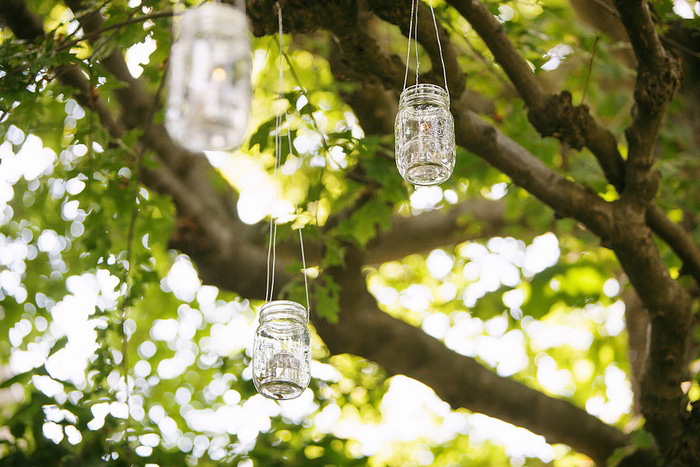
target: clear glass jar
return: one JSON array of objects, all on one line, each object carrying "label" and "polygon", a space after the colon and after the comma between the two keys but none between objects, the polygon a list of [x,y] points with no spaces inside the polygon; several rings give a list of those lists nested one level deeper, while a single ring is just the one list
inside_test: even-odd
[{"label": "clear glass jar", "polygon": [[241,144],[245,135],[251,103],[251,86],[250,82],[251,64],[250,42],[245,11],[227,4],[207,3],[199,7],[188,10],[182,15],[178,28],[178,37],[172,47],[168,77],[168,94],[165,124],[170,136],[184,147],[192,151],[229,149]]},{"label": "clear glass jar", "polygon": [[259,324],[254,340],[253,361],[253,381],[258,392],[269,398],[279,400],[296,398],[306,389],[310,381],[311,341],[306,309],[297,302],[282,300],[266,302],[260,309]]},{"label": "clear glass jar", "polygon": [[396,163],[401,176],[410,183],[416,185],[433,185],[441,183],[449,178],[454,169],[456,154],[454,127],[454,121],[449,109],[449,96],[444,88],[431,84],[418,84],[407,88],[401,93],[395,125],[395,147]]}]

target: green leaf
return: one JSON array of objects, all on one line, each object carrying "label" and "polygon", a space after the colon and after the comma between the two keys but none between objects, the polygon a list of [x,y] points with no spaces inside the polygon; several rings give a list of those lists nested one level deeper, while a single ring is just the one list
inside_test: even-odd
[{"label": "green leaf", "polygon": [[65,347],[68,342],[68,338],[65,336],[63,336],[56,341],[52,347],[49,353],[49,357],[50,356],[54,354]]},{"label": "green leaf", "polygon": [[345,266],[345,258],[347,247],[343,247],[338,241],[330,240],[325,243],[324,259],[323,262],[324,267],[339,266]]},{"label": "green leaf", "polygon": [[364,247],[373,238],[377,235],[378,228],[385,231],[389,229],[391,225],[391,219],[392,209],[391,205],[380,199],[375,197],[363,204],[360,208],[353,212],[351,216],[340,223],[338,227],[338,232],[343,235],[351,239],[360,246]]},{"label": "green leaf", "polygon": [[40,365],[42,366],[18,374],[0,383],[0,389],[4,389],[8,388],[14,384],[19,383],[26,384],[32,376],[37,375],[48,375],[44,365]]},{"label": "green leaf", "polygon": [[340,309],[339,301],[340,287],[329,275],[324,275],[314,286],[315,305],[316,305],[315,313],[320,317],[325,319],[331,323],[337,323]]},{"label": "green leaf", "polygon": [[271,139],[271,132],[275,129],[276,125],[276,121],[277,117],[276,116],[260,125],[255,133],[251,137],[249,141],[249,148],[253,149],[257,144],[261,152],[265,150],[268,146],[269,142]]}]

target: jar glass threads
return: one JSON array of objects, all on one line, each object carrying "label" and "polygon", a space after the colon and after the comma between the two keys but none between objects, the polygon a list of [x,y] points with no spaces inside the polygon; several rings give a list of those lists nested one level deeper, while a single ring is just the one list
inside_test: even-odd
[{"label": "jar glass threads", "polygon": [[239,145],[244,139],[251,103],[251,86],[250,81],[251,65],[250,42],[245,12],[241,9],[223,3],[208,3],[199,7],[188,10],[183,14],[178,27],[178,36],[172,48],[168,74],[168,96],[165,123],[170,136],[182,146],[192,151],[229,149]]},{"label": "jar glass threads", "polygon": [[306,309],[297,302],[282,300],[266,302],[260,309],[259,324],[254,340],[253,363],[253,381],[258,392],[269,398],[280,400],[296,398],[305,390],[310,381],[311,341]]},{"label": "jar glass threads", "polygon": [[449,178],[454,168],[456,155],[454,121],[449,109],[449,96],[444,88],[431,84],[418,84],[407,88],[401,93],[395,125],[395,138],[396,163],[402,178],[415,185],[433,185],[441,183]]}]

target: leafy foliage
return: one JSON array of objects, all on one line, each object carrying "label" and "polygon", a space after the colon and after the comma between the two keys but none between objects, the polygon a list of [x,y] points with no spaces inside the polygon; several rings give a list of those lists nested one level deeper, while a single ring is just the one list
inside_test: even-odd
[{"label": "leafy foliage", "polygon": [[[0,195],[0,318],[2,381],[0,456],[4,465],[124,465],[154,463],[162,465],[453,465],[544,465],[557,458],[558,465],[583,465],[587,460],[563,446],[552,447],[530,433],[513,432],[516,448],[492,433],[514,427],[483,431],[490,422],[449,408],[430,391],[387,376],[377,365],[351,355],[333,355],[315,335],[311,388],[298,402],[284,406],[256,396],[249,371],[256,302],[202,283],[188,258],[169,247],[181,219],[172,200],[139,185],[136,148],[143,127],[114,139],[56,78],[63,66],[79,66],[93,87],[90,91],[118,113],[110,94],[123,86],[98,63],[114,47],[137,55],[138,44],[153,41],[156,45],[140,76],[151,92],[158,88],[171,39],[169,18],[129,22],[134,17],[175,7],[165,0],[85,2],[107,18],[97,44],[80,40],[75,19],[62,3],[34,0],[28,4],[45,19],[46,37],[31,43],[18,40],[5,28],[0,36],[0,151],[2,155]],[[324,56],[330,40],[321,33],[296,39],[284,56],[284,94],[277,96],[278,52],[269,38],[254,39],[255,93],[251,135],[244,149],[228,155],[212,187],[229,183],[237,190],[239,213],[247,200],[261,195],[252,185],[272,187],[291,208],[291,221],[280,225],[279,241],[296,239],[297,228],[304,227],[307,241],[324,245],[309,287],[317,315],[335,324],[338,319],[340,286],[323,271],[346,264],[351,247],[367,251],[380,234],[390,231],[392,215],[410,215],[485,198],[504,204],[507,225],[493,238],[482,237],[486,226],[474,218],[460,219],[459,230],[473,240],[433,248],[367,268],[367,285],[384,311],[422,329],[458,353],[474,357],[494,371],[570,401],[620,428],[634,422],[623,304],[626,282],[610,252],[571,221],[559,220],[494,169],[460,148],[454,176],[440,188],[416,192],[395,171],[391,137],[365,134],[344,97],[355,85],[334,80]],[[486,3],[503,21],[503,28],[542,79],[570,90],[578,103],[582,98],[619,136],[629,120],[630,93],[608,92],[610,87],[630,87],[633,71],[617,61],[617,45],[603,37],[597,47],[593,79],[585,89],[581,77],[592,59],[596,39],[560,1]],[[484,116],[548,165],[610,197],[614,197],[589,152],[573,153],[552,139],[540,139],[483,43],[444,2],[436,2],[436,15],[448,29],[471,88],[494,104]],[[658,202],[680,221],[698,210],[696,137],[688,121],[666,127],[660,139],[663,186]],[[417,414],[427,427],[409,439],[361,437],[363,430],[390,431],[392,392],[406,384],[412,392],[428,391]],[[572,49],[556,69],[543,68],[558,44]],[[303,302],[303,284],[299,274],[281,293]],[[274,170],[276,121],[282,120],[279,174]],[[672,1],[654,3],[660,19],[673,19]],[[665,248],[665,262],[678,274],[680,262]],[[700,398],[697,374],[688,392],[691,401]],[[390,34],[387,46],[400,51],[402,36]],[[690,110],[675,102],[669,112],[682,117]],[[142,169],[158,167],[151,154],[145,153]],[[636,448],[650,447],[642,431],[635,438]]]}]

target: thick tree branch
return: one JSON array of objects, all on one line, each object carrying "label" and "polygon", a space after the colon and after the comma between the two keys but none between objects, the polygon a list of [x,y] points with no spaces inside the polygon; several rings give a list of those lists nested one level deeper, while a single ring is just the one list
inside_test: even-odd
[{"label": "thick tree branch", "polygon": [[669,245],[683,262],[683,267],[680,274],[690,274],[695,280],[698,285],[700,285],[700,251],[693,242],[687,231],[681,226],[671,221],[663,210],[656,203],[651,203],[646,212],[647,223],[662,240]]},{"label": "thick tree branch", "polygon": [[629,443],[627,436],[579,408],[565,401],[550,397],[513,380],[501,377],[472,359],[447,349],[443,343],[406,323],[391,317],[379,309],[375,300],[368,291],[360,270],[365,260],[358,250],[348,255],[349,263],[345,269],[332,269],[330,273],[341,287],[341,313],[337,326],[320,319],[314,321],[317,329],[333,353],[352,353],[378,362],[391,374],[402,374],[410,376],[432,387],[440,397],[455,408],[462,407],[492,416],[529,429],[544,436],[550,443],[565,443],[586,454],[602,466],[614,450]]},{"label": "thick tree branch", "polygon": [[[591,116],[587,106],[573,106],[570,93],[565,91],[558,95],[546,96],[535,75],[505,34],[502,26],[481,2],[469,0],[450,0],[451,4],[467,19],[487,45],[511,81],[515,85],[529,109],[529,117],[534,126],[544,136],[553,136],[573,147],[579,149],[586,146],[596,158],[608,181],[616,187],[620,194],[624,191],[626,174],[625,163],[617,147],[617,141],[613,134],[602,126]],[[700,284],[700,252],[683,228],[670,221],[660,208],[653,203],[650,207],[651,214],[646,216],[650,226],[674,251],[684,262],[688,270]]]},{"label": "thick tree branch", "polygon": [[643,67],[651,69],[665,66],[667,59],[667,53],[663,46],[659,37],[656,33],[655,27],[648,4],[645,0],[613,0],[614,5],[620,14],[619,16],[626,30],[629,39],[635,52],[638,63]]},{"label": "thick tree branch", "polygon": [[666,108],[681,81],[682,72],[679,60],[666,52],[656,31],[647,2],[643,0],[614,0],[638,61],[637,77],[634,94],[636,106],[633,113],[633,123],[626,131],[629,148],[626,166],[626,183],[627,187],[623,193],[630,201],[640,203],[644,208],[653,199],[658,188],[660,174],[653,169],[654,158],[653,149]]},{"label": "thick tree branch", "polygon": [[686,401],[680,387],[687,371],[685,362],[686,342],[690,325],[690,295],[679,283],[672,279],[654,243],[651,232],[645,223],[644,214],[636,206],[620,201],[615,204],[615,222],[617,232],[612,239],[610,245],[650,315],[651,328],[644,374],[641,384],[641,394],[642,410],[646,419],[646,427],[655,437],[661,450],[669,460],[674,459],[675,444],[681,441],[686,415],[685,407]]},{"label": "thick tree branch", "polygon": [[455,8],[469,22],[485,43],[494,56],[495,60],[503,69],[520,94],[529,109],[529,117],[535,127],[544,136],[553,136],[577,150],[587,145],[596,156],[606,175],[610,173],[612,177],[623,174],[620,165],[622,159],[617,150],[614,136],[595,121],[590,115],[587,106],[573,106],[569,92],[548,97],[527,61],[518,52],[506,35],[502,25],[479,0],[449,0]]},{"label": "thick tree branch", "polygon": [[[581,221],[613,248],[652,316],[651,355],[647,362],[646,378],[642,385],[648,405],[654,409],[646,412],[652,430],[665,453],[670,453],[670,442],[683,432],[683,399],[680,384],[683,373],[683,357],[688,326],[690,300],[686,291],[670,278],[647,227],[643,213],[635,212],[623,203],[616,203],[614,216],[596,195],[565,179],[541,164],[528,153],[488,124],[469,112],[453,106],[458,144],[479,155],[551,207],[560,215],[573,217]],[[606,148],[614,148],[609,137]],[[653,380],[660,381],[654,386]]]},{"label": "thick tree branch", "polygon": [[471,25],[477,33],[484,41],[496,60],[514,85],[529,108],[536,108],[542,104],[545,99],[546,94],[525,59],[519,54],[506,35],[502,26],[481,2],[470,0],[450,0],[449,2]]},{"label": "thick tree branch", "polygon": [[529,109],[528,116],[534,127],[544,136],[552,136],[572,147],[579,150],[584,146],[588,147],[595,156],[607,179],[621,190],[624,182],[624,162],[618,150],[615,137],[592,117],[587,106],[574,106],[569,92],[547,96],[535,74],[507,37],[502,26],[481,2],[468,0],[451,0],[450,2],[469,22],[485,43],[518,91]]},{"label": "thick tree branch", "polygon": [[[560,139],[577,148],[587,145],[595,155],[609,180],[622,190],[623,197],[645,206],[650,202],[656,191],[658,179],[651,169],[651,151],[666,103],[672,94],[678,79],[671,62],[665,56],[653,58],[662,48],[651,45],[635,46],[636,50],[642,47],[650,47],[651,58],[646,59],[658,66],[663,60],[665,76],[660,77],[660,83],[650,84],[652,78],[642,63],[635,98],[640,108],[632,128],[626,133],[630,144],[630,157],[626,169],[622,165],[622,159],[617,149],[614,137],[595,123],[584,106],[574,107],[567,92],[543,100],[533,73],[526,67],[492,15],[477,1],[453,0],[452,4],[470,21],[521,93],[529,108],[530,120],[543,135],[553,134],[560,135]],[[682,396],[680,385],[683,373],[683,358],[688,323],[690,302],[686,291],[670,278],[646,225],[646,219],[622,203],[616,203],[614,220],[616,232],[608,239],[602,234],[603,241],[612,247],[652,316],[650,352],[642,385],[643,406],[650,407],[645,412],[651,430],[664,451],[669,454],[671,442],[682,434]],[[636,25],[643,8],[640,2],[625,2],[629,15],[636,17],[627,22]],[[667,229],[670,225],[659,219],[659,211],[649,217],[658,230]],[[655,101],[655,87],[664,84],[668,89],[661,98],[661,104]],[[685,248],[673,238],[676,251]]]},{"label": "thick tree branch", "polygon": [[[614,449],[630,442],[621,433],[572,406],[497,376],[474,362],[451,352],[440,343],[420,331],[379,312],[360,274],[360,255],[351,255],[353,262],[348,269],[333,272],[337,281],[343,285],[341,322],[360,332],[354,335],[320,321],[317,325],[333,350],[353,352],[375,360],[389,371],[405,373],[433,386],[439,394],[455,406],[463,405],[528,427],[547,436],[552,442],[565,442],[602,462]],[[171,142],[162,126],[155,125],[143,138],[144,143],[155,150],[166,166],[162,172],[144,177],[146,183],[173,196],[180,212],[177,235],[174,239],[198,264],[202,278],[252,298],[263,296],[265,252],[246,241],[246,229],[211,187],[212,170],[205,161],[181,150]],[[622,249],[623,236],[613,230],[615,216],[626,217],[626,213],[615,211],[588,189],[569,181],[550,170],[528,152],[467,109],[455,107],[455,115],[459,142],[503,171],[562,215],[576,217],[603,238],[614,234],[615,248]],[[374,61],[381,55],[371,39],[355,28],[352,19],[354,1],[343,0],[332,8],[312,0],[303,3],[291,0],[286,4],[298,3],[299,12],[284,16],[293,30],[313,30],[321,24],[343,38],[345,58],[349,64],[364,62],[365,77],[397,88],[402,79],[403,67],[399,58],[385,57],[385,61]],[[143,85],[128,74],[121,55],[115,50],[101,64],[127,85],[115,94],[125,115],[127,128],[139,126],[146,113],[141,111],[152,101]],[[639,267],[639,273],[631,278],[636,287],[648,285],[641,275],[645,269],[652,272],[652,278],[658,278],[660,271],[656,258],[638,257],[630,250],[629,254],[619,254],[626,267]],[[661,408],[665,411],[678,400],[671,384],[662,386],[654,395],[664,399]],[[667,306],[683,305],[682,294],[671,294]],[[82,24],[86,31],[97,30],[101,23],[90,19]],[[433,357],[446,363],[449,372],[435,371]],[[677,367],[674,363],[667,371],[665,382],[674,380]],[[660,359],[650,364],[653,371],[663,371]],[[681,315],[667,314],[668,322],[677,323]],[[660,301],[651,300],[655,310],[664,311]],[[79,0],[68,0],[69,4],[80,7]],[[570,419],[579,422],[577,427],[566,423]],[[315,23],[317,16],[331,22]],[[637,234],[628,238],[636,242],[641,237]],[[661,318],[659,330],[668,324]],[[279,272],[281,282],[289,279]],[[388,65],[377,70],[376,63]],[[660,281],[666,291],[669,283]],[[394,77],[398,68],[401,79]],[[678,431],[669,430],[673,437]],[[643,241],[651,241],[648,234]]]},{"label": "thick tree branch", "polygon": [[[612,245],[624,269],[649,312],[651,325],[648,353],[641,385],[641,408],[647,422],[646,427],[655,437],[668,462],[699,462],[700,453],[680,449],[688,417],[685,407],[687,401],[679,387],[687,371],[685,358],[690,320],[690,295],[677,282],[671,279],[648,232],[644,226],[647,206],[655,196],[660,176],[653,168],[654,158],[653,149],[666,107],[680,82],[681,72],[678,60],[666,53],[656,32],[647,3],[641,0],[616,0],[615,4],[625,27],[638,60],[638,72],[634,95],[636,106],[633,113],[633,124],[625,131],[629,146],[624,192],[616,208],[616,215],[623,223]],[[652,216],[659,214],[652,210]]]},{"label": "thick tree branch", "polygon": [[449,209],[436,210],[409,217],[394,215],[392,219],[392,226],[389,231],[380,233],[368,246],[364,256],[368,264],[376,264],[401,258],[411,254],[427,252],[432,249],[447,245],[452,245],[470,240],[491,238],[501,232],[507,224],[505,212],[506,208],[504,202],[481,199],[469,199]]},{"label": "thick tree branch", "polygon": [[[379,233],[367,246],[364,256],[367,264],[378,264],[403,258],[411,254],[428,252],[432,249],[474,240],[484,240],[500,234],[507,225],[512,225],[512,221],[507,221],[505,202],[482,199],[468,199],[452,207],[422,213],[415,216],[393,215],[391,227],[388,231]],[[316,242],[307,242],[305,246],[307,263],[312,264],[320,264],[326,244],[322,241]],[[278,256],[290,259],[297,258],[299,246],[295,238],[278,244]],[[521,224],[527,225],[524,220]]]},{"label": "thick tree branch", "polygon": [[[611,214],[609,206],[593,192],[585,187],[570,181],[547,167],[526,150],[475,114],[460,102],[453,101],[452,112],[455,119],[456,139],[458,144],[478,155],[510,177],[516,183],[550,206],[561,216],[576,218],[601,237],[607,238]],[[339,69],[334,70],[338,79],[349,78],[363,82],[380,82],[399,91],[403,83],[403,66],[398,65],[402,60],[395,55],[387,56],[377,47],[375,41],[350,19],[350,24],[321,24],[339,37],[343,46],[343,59]],[[368,63],[381,65],[368,67]],[[380,66],[390,63],[396,66]],[[352,43],[352,48],[346,45]]]},{"label": "thick tree branch", "polygon": [[643,373],[648,350],[649,318],[640,299],[633,288],[629,288],[621,295],[625,305],[625,320],[627,332],[628,346],[628,357],[630,364],[630,373],[629,375],[632,386],[634,398],[634,410],[635,414],[641,414],[641,390],[640,386],[643,378]]}]

